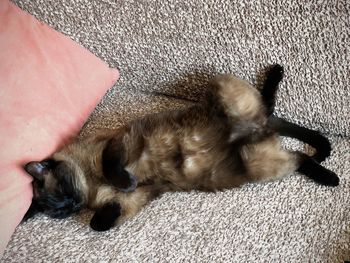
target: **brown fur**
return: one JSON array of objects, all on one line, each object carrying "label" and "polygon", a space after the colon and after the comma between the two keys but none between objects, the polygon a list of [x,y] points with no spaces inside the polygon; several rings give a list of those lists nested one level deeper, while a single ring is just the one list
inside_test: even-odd
[{"label": "brown fur", "polygon": [[[246,82],[229,75],[223,75],[214,79],[205,102],[192,106],[188,109],[178,110],[151,115],[134,121],[119,130],[111,131],[105,131],[83,140],[79,140],[67,146],[52,156],[53,160],[65,161],[73,171],[76,189],[81,192],[88,207],[95,210],[108,202],[116,201],[122,206],[122,217],[118,218],[118,223],[134,215],[149,201],[164,191],[200,189],[198,190],[213,191],[236,187],[248,182],[274,180],[282,177],[297,169],[297,160],[294,155],[280,148],[278,136],[265,134],[267,119],[260,95],[253,87]],[[109,146],[109,154],[121,152],[123,165],[128,172],[136,176],[139,186],[136,190],[130,193],[123,193],[117,190],[107,182],[102,171],[102,151]],[[242,146],[239,142],[240,138],[247,137],[251,138],[256,137],[252,142]]]},{"label": "brown fur", "polygon": [[[248,83],[231,75],[220,75],[212,81],[205,100],[186,109],[170,111],[147,116],[136,120],[117,130],[106,130],[84,139],[79,139],[53,155],[51,159],[65,164],[73,180],[74,189],[81,195],[81,202],[90,209],[97,210],[109,203],[118,203],[121,208],[121,215],[116,222],[120,223],[133,216],[152,199],[165,191],[186,191],[194,189],[206,191],[214,191],[236,187],[248,182],[262,182],[279,179],[298,169],[303,155],[281,149],[279,136],[269,128],[265,106],[259,92]],[[138,186],[133,192],[121,192],[110,182],[122,175],[115,171],[136,177]],[[56,182],[54,169],[46,174],[46,183],[52,188]],[[118,206],[109,205],[106,209],[117,209]],[[308,172],[310,160],[303,169]],[[105,230],[104,226],[97,226],[98,229]],[[104,218],[103,211],[99,219]],[[336,185],[338,181],[330,182]]]}]

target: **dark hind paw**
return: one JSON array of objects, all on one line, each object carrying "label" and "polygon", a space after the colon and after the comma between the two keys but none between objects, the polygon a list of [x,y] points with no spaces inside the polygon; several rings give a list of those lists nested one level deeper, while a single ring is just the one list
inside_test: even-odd
[{"label": "dark hind paw", "polygon": [[274,80],[275,82],[279,82],[283,79],[284,73],[284,69],[281,65],[277,64],[273,64],[275,65],[272,65],[268,72],[268,78],[270,78]]},{"label": "dark hind paw", "polygon": [[301,154],[301,158],[303,158],[302,164],[300,166],[297,171],[300,172],[316,182],[322,185],[329,186],[338,186],[340,181],[338,176],[333,172],[322,166],[313,159],[305,154]]},{"label": "dark hind paw", "polygon": [[282,80],[284,71],[282,66],[278,64],[274,64],[276,65],[273,65],[267,69],[266,76],[263,87],[261,91],[261,93],[264,105],[266,106],[267,112],[266,112],[268,116],[272,114],[274,110],[276,95],[280,81]]},{"label": "dark hind paw", "polygon": [[324,168],[317,171],[318,173],[318,183],[319,183],[326,186],[332,186],[334,187],[339,185],[340,180],[338,176],[333,172],[323,167],[321,168]]}]

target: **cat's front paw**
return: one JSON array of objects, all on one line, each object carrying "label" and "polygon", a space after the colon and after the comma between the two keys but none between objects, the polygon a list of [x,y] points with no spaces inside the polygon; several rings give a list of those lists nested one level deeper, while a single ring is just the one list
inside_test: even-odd
[{"label": "cat's front paw", "polygon": [[97,210],[91,220],[90,223],[91,228],[96,231],[106,231],[113,227],[117,218],[121,215],[121,208],[119,204],[117,203],[110,203],[106,204]]},{"label": "cat's front paw", "polygon": [[110,179],[110,181],[114,187],[115,186],[119,191],[124,192],[131,192],[135,190],[137,186],[137,180],[135,176],[125,170],[122,171],[124,172],[119,173],[118,176],[116,176]]}]

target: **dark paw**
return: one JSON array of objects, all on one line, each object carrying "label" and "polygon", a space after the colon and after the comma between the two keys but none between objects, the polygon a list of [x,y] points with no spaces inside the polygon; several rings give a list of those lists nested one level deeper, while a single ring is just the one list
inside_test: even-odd
[{"label": "dark paw", "polygon": [[106,231],[112,228],[113,226],[113,224],[107,224],[100,222],[99,222],[95,220],[91,220],[90,225],[90,227],[94,230],[99,232]]},{"label": "dark paw", "polygon": [[101,208],[96,211],[90,222],[90,225],[93,230],[98,231],[106,231],[113,227],[117,218],[121,215],[121,208],[119,204],[117,203],[110,203],[105,205]]},{"label": "dark paw", "polygon": [[318,178],[319,178],[318,182],[323,185],[327,186],[331,186],[334,187],[339,185],[340,180],[338,176],[333,172],[328,170],[329,169],[323,168],[323,170],[321,171],[319,171],[319,175]]},{"label": "dark paw", "polygon": [[137,180],[135,176],[131,174],[124,170],[124,171],[117,176],[112,179],[111,182],[119,191],[126,192],[131,192],[135,190],[137,186]]},{"label": "dark paw", "polygon": [[297,171],[298,171],[304,174],[318,183],[322,185],[329,186],[338,186],[340,181],[338,176],[333,172],[322,166],[315,161],[315,160],[308,156],[304,154],[300,154],[300,157],[304,159],[301,164]]},{"label": "dark paw", "polygon": [[284,69],[281,65],[277,64],[276,64],[272,66],[268,72],[268,77],[273,79],[277,82],[280,82],[282,80],[284,73]]}]

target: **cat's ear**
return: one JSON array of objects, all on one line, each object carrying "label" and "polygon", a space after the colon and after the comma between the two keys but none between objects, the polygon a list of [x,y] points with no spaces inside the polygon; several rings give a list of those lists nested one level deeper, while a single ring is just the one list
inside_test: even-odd
[{"label": "cat's ear", "polygon": [[24,167],[25,171],[29,174],[34,178],[40,181],[44,180],[44,176],[48,173],[48,169],[44,163],[36,161],[35,161],[27,163]]}]

